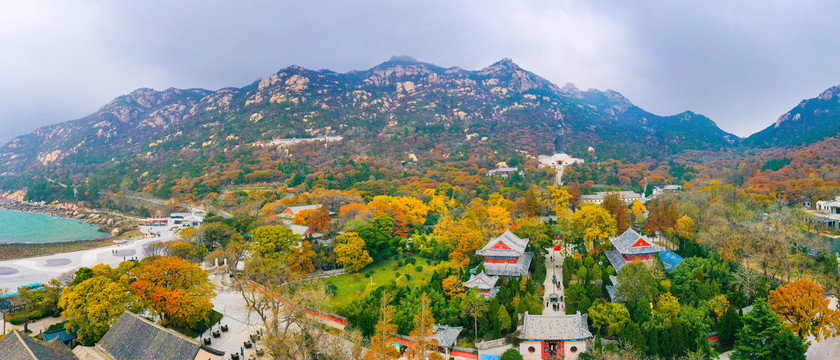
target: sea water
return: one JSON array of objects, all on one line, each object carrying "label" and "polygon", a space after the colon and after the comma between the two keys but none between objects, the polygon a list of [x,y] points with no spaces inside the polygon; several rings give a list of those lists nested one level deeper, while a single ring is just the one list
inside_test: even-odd
[{"label": "sea water", "polygon": [[0,244],[19,243],[41,243],[64,242],[78,240],[89,240],[107,238],[109,234],[97,231],[98,227],[87,223],[83,220],[66,218],[42,213],[32,213],[0,209]]}]

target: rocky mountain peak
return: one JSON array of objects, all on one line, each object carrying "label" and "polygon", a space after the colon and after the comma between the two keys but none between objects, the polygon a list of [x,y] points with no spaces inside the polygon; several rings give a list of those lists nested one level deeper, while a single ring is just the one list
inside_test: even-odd
[{"label": "rocky mountain peak", "polygon": [[836,97],[840,98],[840,86],[834,86],[830,88],[821,93],[818,97],[819,100],[823,100],[826,101],[831,100]]}]

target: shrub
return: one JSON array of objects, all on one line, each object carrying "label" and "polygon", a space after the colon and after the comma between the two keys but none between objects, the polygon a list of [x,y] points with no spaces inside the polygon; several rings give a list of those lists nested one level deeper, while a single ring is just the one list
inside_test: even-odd
[{"label": "shrub", "polygon": [[423,270],[423,266],[421,265],[417,265],[419,266],[415,267],[415,271],[418,272],[422,272]]}]

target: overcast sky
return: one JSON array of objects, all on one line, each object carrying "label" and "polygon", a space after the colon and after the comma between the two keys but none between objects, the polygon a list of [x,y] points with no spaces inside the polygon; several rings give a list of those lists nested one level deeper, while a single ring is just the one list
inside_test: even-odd
[{"label": "overcast sky", "polygon": [[840,2],[812,0],[672,1],[619,0],[481,1],[317,1],[29,1],[0,1],[0,143],[41,126],[86,116],[110,100],[140,87],[217,88],[245,85],[289,65],[343,72],[372,67],[394,55],[408,55],[437,65],[479,69],[505,57],[559,85],[572,81],[580,88],[614,89],[637,105],[656,114],[669,115],[689,110],[709,116],[723,129],[744,137],[769,125],[803,99],[814,97],[829,87],[840,84],[840,31],[836,31]]}]

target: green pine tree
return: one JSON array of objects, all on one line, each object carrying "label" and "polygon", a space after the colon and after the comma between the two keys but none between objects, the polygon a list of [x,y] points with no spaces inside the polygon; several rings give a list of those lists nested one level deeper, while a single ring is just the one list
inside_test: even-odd
[{"label": "green pine tree", "polygon": [[771,347],[772,360],[806,360],[805,356],[806,348],[801,338],[794,334],[791,330],[786,328],[783,332],[775,335]]},{"label": "green pine tree", "polygon": [[774,337],[781,333],[783,328],[780,321],[779,316],[772,311],[767,303],[763,301],[757,301],[754,305],[752,311],[743,316],[742,320],[743,324],[743,328],[739,331],[735,345],[735,350],[731,357],[734,360],[769,359],[774,355],[772,347],[767,345],[771,343]]},{"label": "green pine tree", "polygon": [[734,306],[730,306],[721,318],[721,319],[718,325],[719,341],[723,347],[729,347],[734,344],[736,335],[741,329],[741,320]]},{"label": "green pine tree", "polygon": [[652,356],[659,356],[660,352],[658,337],[658,331],[655,327],[650,330],[649,341],[648,354]]}]

